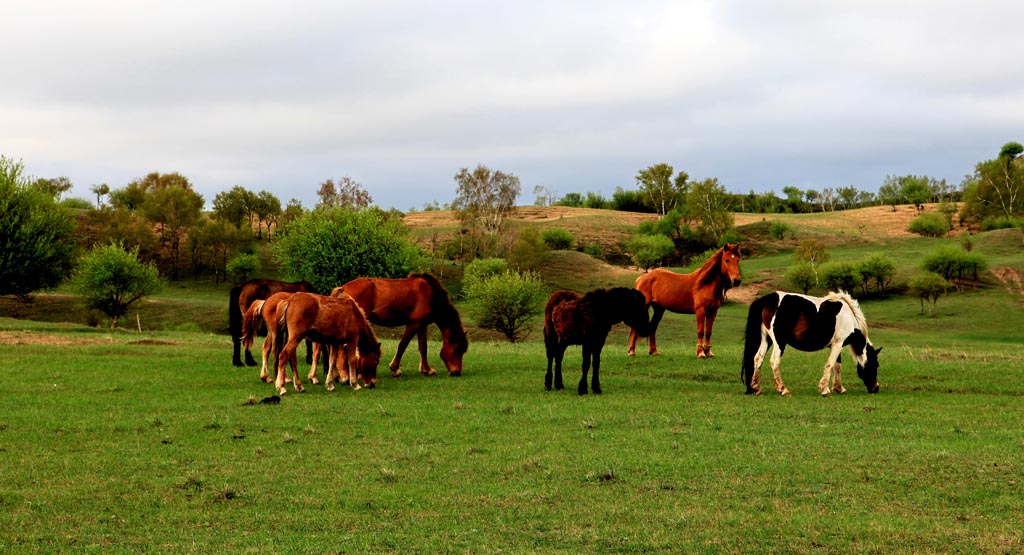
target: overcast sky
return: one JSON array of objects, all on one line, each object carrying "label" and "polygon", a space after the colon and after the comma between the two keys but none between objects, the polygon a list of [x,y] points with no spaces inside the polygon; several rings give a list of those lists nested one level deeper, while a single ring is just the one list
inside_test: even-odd
[{"label": "overcast sky", "polygon": [[924,174],[958,183],[978,161],[995,157],[1004,142],[1024,140],[1024,2],[1012,1],[564,1],[176,1],[3,0],[4,31],[0,33],[0,154],[23,161],[26,173],[38,177],[68,176],[76,186],[70,196],[95,199],[88,187],[103,182],[116,189],[152,171],[183,173],[211,206],[214,195],[237,185],[313,205],[321,182],[348,176],[361,183],[379,205],[404,210],[454,199],[456,171],[481,164],[519,176],[522,186],[519,204],[533,204],[533,186],[542,185],[557,194],[593,191],[610,196],[617,186],[633,189],[637,170],[663,161],[695,178],[716,177],[732,192],[853,186],[874,192],[887,174]]}]

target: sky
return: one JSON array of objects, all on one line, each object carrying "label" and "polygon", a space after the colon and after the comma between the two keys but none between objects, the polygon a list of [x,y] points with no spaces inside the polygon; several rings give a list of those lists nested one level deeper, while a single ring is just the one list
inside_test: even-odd
[{"label": "sky", "polygon": [[315,206],[317,188],[327,179],[353,178],[383,207],[407,210],[454,200],[458,170],[482,165],[520,178],[519,204],[533,204],[537,185],[557,194],[594,192],[610,197],[616,188],[635,189],[638,170],[664,162],[696,179],[716,177],[727,190],[738,193],[849,186],[875,192],[887,175],[917,174],[959,183],[977,162],[995,157],[1006,141],[1024,142],[1024,1],[862,0],[700,1],[389,1],[385,0],[193,1],[2,0],[5,25],[0,37],[3,83],[0,87],[0,154],[22,162],[29,177],[69,177],[76,187],[67,195],[94,200],[90,187],[104,182],[115,190],[151,172],[184,174],[211,207],[214,195],[237,185]]}]

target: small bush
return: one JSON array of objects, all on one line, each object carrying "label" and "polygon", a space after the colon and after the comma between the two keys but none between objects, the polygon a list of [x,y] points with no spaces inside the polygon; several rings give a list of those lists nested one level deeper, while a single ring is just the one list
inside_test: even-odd
[{"label": "small bush", "polygon": [[790,226],[783,222],[779,221],[774,221],[769,227],[769,232],[770,236],[777,240],[784,240],[787,234],[792,236],[792,230]]},{"label": "small bush", "polygon": [[526,271],[533,270],[539,267],[550,250],[543,240],[540,233],[534,228],[523,228],[518,235],[516,241],[508,255],[508,264],[517,271]]},{"label": "small bush", "polygon": [[814,266],[808,262],[803,262],[792,265],[786,273],[786,280],[789,285],[807,295],[809,290],[817,285],[817,275]]},{"label": "small bush", "polygon": [[922,269],[928,272],[934,272],[953,284],[958,292],[962,291],[964,284],[969,281],[978,281],[981,272],[987,269],[988,265],[984,258],[979,254],[972,252],[966,252],[959,248],[951,246],[942,246],[926,256],[922,262]]},{"label": "small bush", "polygon": [[945,293],[950,283],[940,275],[933,272],[926,272],[913,278],[909,283],[911,293],[919,297],[921,305],[920,315],[924,313],[925,304],[927,301],[929,308],[929,317],[935,317],[935,305],[939,297]]},{"label": "small bush", "polygon": [[129,306],[140,299],[160,291],[164,286],[154,263],[144,264],[138,260],[138,248],[126,252],[122,244],[112,243],[105,246],[96,246],[82,257],[71,281],[71,289],[79,295],[87,309],[100,311],[111,318],[111,328],[116,328],[119,318],[127,313]]},{"label": "small bush", "polygon": [[480,327],[501,332],[511,343],[519,342],[530,334],[532,321],[543,311],[543,304],[546,299],[544,284],[538,274],[531,272],[520,273],[506,272],[473,281],[467,291],[470,302],[470,310]]},{"label": "small bush", "polygon": [[824,243],[815,239],[808,239],[800,242],[798,247],[793,253],[793,258],[794,262],[808,262],[812,264],[820,264],[826,262],[830,259],[830,254],[826,251]]},{"label": "small bush", "polygon": [[499,258],[479,258],[466,265],[463,274],[463,291],[468,292],[471,287],[476,283],[490,277],[508,272],[508,265],[505,259]]},{"label": "small bush", "polygon": [[1020,218],[996,217],[990,217],[983,220],[980,225],[980,231],[990,231],[1002,229],[1006,229],[1016,227],[1024,228],[1024,219]]},{"label": "small bush", "polygon": [[552,250],[568,250],[572,249],[576,238],[568,231],[562,228],[549,228],[542,232],[541,237],[544,243]]},{"label": "small bush", "polygon": [[857,269],[861,276],[864,292],[867,293],[869,282],[873,280],[879,292],[884,295],[886,291],[886,287],[891,281],[895,273],[895,263],[890,257],[880,254],[875,254],[866,259],[858,262]]},{"label": "small bush", "polygon": [[604,256],[604,248],[599,244],[593,244],[587,245],[582,248],[582,252],[596,259],[603,260]]},{"label": "small bush", "polygon": [[823,286],[832,291],[842,290],[852,293],[857,285],[862,281],[861,275],[857,268],[853,263],[845,262],[834,262],[822,266],[820,270],[820,278]]},{"label": "small bush", "polygon": [[627,243],[626,248],[630,251],[632,259],[636,265],[646,270],[658,264],[672,253],[675,247],[673,241],[668,237],[661,235],[637,235]]},{"label": "small bush", "polygon": [[950,225],[942,214],[935,212],[928,212],[920,215],[913,220],[908,227],[908,231],[927,237],[941,237],[950,231]]}]

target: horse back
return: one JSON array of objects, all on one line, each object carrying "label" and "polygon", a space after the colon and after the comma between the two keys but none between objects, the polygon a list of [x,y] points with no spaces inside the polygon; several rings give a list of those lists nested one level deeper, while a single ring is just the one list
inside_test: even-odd
[{"label": "horse back", "polygon": [[402,279],[374,278],[358,278],[343,285],[339,289],[353,298],[372,323],[388,327],[400,326],[427,320],[430,316],[430,309],[433,291],[429,284],[422,278],[411,277]]},{"label": "horse back", "polygon": [[[656,304],[672,312],[681,313],[694,313],[694,286],[697,280],[695,273],[687,274],[679,274],[663,268],[659,268],[650,271],[639,278],[637,287],[644,295],[648,304]],[[646,277],[641,284],[640,280]]]}]

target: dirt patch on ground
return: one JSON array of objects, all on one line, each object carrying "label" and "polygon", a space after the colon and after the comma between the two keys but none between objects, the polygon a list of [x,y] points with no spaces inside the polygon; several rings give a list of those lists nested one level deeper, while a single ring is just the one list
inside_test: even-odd
[{"label": "dirt patch on ground", "polygon": [[64,335],[26,331],[0,331],[0,344],[7,345],[40,345],[73,346],[105,344],[111,344],[113,339],[107,338],[94,338],[84,339],[80,337],[71,337]]}]

